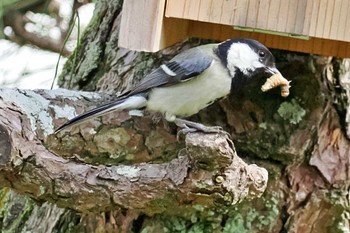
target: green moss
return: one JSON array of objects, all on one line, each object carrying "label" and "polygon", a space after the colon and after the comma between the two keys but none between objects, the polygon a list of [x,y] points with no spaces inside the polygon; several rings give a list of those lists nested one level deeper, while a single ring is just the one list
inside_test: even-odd
[{"label": "green moss", "polygon": [[268,123],[264,122],[259,124],[259,128],[266,130],[267,128],[267,124]]},{"label": "green moss", "polygon": [[193,224],[192,222],[188,221],[185,219],[178,217],[172,217],[166,216],[164,219],[163,217],[156,219],[161,221],[164,226],[163,230],[165,230],[162,232],[181,233],[210,233],[215,231],[219,226],[218,222],[214,223],[209,221],[199,221]]},{"label": "green moss", "polygon": [[61,139],[62,141],[62,145],[64,145],[64,150],[67,151],[81,150],[84,144],[83,144],[84,142],[81,136],[79,135],[70,136],[72,135],[66,135]]},{"label": "green moss", "polygon": [[257,216],[258,221],[257,225],[256,225],[258,229],[262,230],[265,229],[269,229],[269,231],[271,231],[275,224],[280,212],[278,205],[278,199],[273,196],[271,196],[269,200],[267,200],[265,205],[267,214],[259,215],[255,215],[256,218]]},{"label": "green moss", "polygon": [[[161,198],[154,199],[154,200],[150,202],[149,206],[153,208],[151,210],[150,208],[150,213],[154,212],[155,213],[163,212],[163,211],[168,209],[168,206],[172,205],[176,200],[177,197],[173,194],[172,193],[168,193]],[[182,211],[179,209],[174,209],[174,213],[172,214],[179,214],[177,213]]]},{"label": "green moss", "polygon": [[326,197],[328,201],[329,201],[332,208],[330,208],[331,215],[333,216],[331,224],[332,225],[328,227],[332,230],[329,232],[333,233],[348,232],[348,221],[350,217],[350,214],[348,200],[346,197],[348,197],[349,193],[349,191],[340,189],[335,189],[328,193],[327,193]]},{"label": "green moss", "polygon": [[[83,33],[78,44],[78,47],[74,50],[78,52],[77,57],[77,61],[74,61],[75,58],[74,53],[68,59],[58,80],[60,86],[68,87],[68,83],[75,84],[90,81],[93,83],[96,82],[90,79],[94,78],[97,81],[97,76],[99,77],[105,73],[103,66],[103,58],[106,45],[106,33],[110,33],[111,23],[113,15],[106,14],[107,8],[120,9],[123,1],[109,1],[107,4],[106,1],[96,1],[94,13],[92,18]],[[69,81],[72,72],[73,74],[74,80]],[[100,75],[96,75],[97,72]]]},{"label": "green moss", "polygon": [[239,232],[241,233],[250,232],[245,226],[245,221],[242,215],[240,214],[238,214],[234,217],[229,219],[226,223],[222,232],[225,233]]},{"label": "green moss", "polygon": [[93,1],[95,2],[94,13],[93,11],[93,16],[90,21],[89,24],[85,30],[82,37],[85,37],[91,35],[91,33],[96,31],[95,28],[95,27],[99,25],[101,20],[102,20],[101,13],[105,11],[106,3],[105,5],[104,1]]},{"label": "green moss", "polygon": [[97,68],[99,63],[100,57],[102,53],[103,49],[100,47],[102,47],[99,41],[93,41],[87,46],[86,50],[87,50],[85,59],[82,62],[79,70],[83,72],[79,73],[81,72],[78,72],[77,76],[83,80],[89,75],[91,71]]},{"label": "green moss", "polygon": [[348,222],[350,217],[350,212],[348,211],[344,211],[342,215],[341,216],[341,217],[337,223],[335,228],[332,229],[334,229],[333,232],[341,233],[345,232],[349,232]]},{"label": "green moss", "polygon": [[195,182],[194,185],[199,189],[204,189],[208,188],[208,185],[204,183]]},{"label": "green moss", "polygon": [[141,232],[139,233],[149,233],[150,232],[149,229],[151,227],[146,226],[148,227],[143,228]]},{"label": "green moss", "polygon": [[21,196],[18,195],[11,192],[9,197],[8,198],[12,201],[7,201],[5,206],[3,207],[1,211],[1,215],[2,219],[3,219],[1,232],[6,233],[19,232],[19,229],[22,229],[24,224],[32,212],[32,211],[34,207],[34,203],[31,199]]},{"label": "green moss", "polygon": [[[206,209],[201,205],[193,205],[194,210],[183,210],[172,216],[160,214],[154,216],[149,224],[145,224],[141,232],[150,232],[156,225],[159,232],[190,233],[217,232],[227,233],[236,232],[242,233],[255,232],[275,232],[280,214],[279,197],[273,192],[267,193],[263,198],[254,201],[254,203],[247,201],[231,208],[211,210]],[[227,209],[230,212],[226,213]],[[251,206],[257,206],[254,208]],[[186,218],[186,213],[188,214]]]},{"label": "green moss", "polygon": [[196,204],[196,205],[191,206],[196,210],[202,212],[203,212],[205,208],[201,205]]},{"label": "green moss", "polygon": [[273,190],[275,187],[270,186],[269,189],[262,198],[256,199],[253,203],[250,201],[245,201],[231,209],[230,210],[227,221],[226,221],[222,232],[274,232],[276,225],[280,215],[280,206],[279,206],[281,199]]},{"label": "green moss", "polygon": [[120,152],[125,151],[127,148],[127,144],[130,140],[130,136],[127,131],[123,128],[115,128],[113,129],[104,129],[94,136],[94,141],[99,152],[103,153],[104,152],[108,152],[110,153],[112,158],[114,157],[115,158],[119,156]]},{"label": "green moss", "polygon": [[1,188],[0,191],[0,208],[2,211],[5,205],[8,200],[8,196],[10,192],[10,189],[8,188]]},{"label": "green moss", "polygon": [[213,228],[209,225],[211,224],[197,224],[190,227],[190,229],[186,232],[193,233],[199,233],[208,232],[212,232]]},{"label": "green moss", "polygon": [[297,124],[302,120],[306,113],[306,111],[300,106],[296,100],[297,99],[292,99],[291,102],[283,102],[278,109],[278,113],[283,119],[288,121],[292,124]]}]

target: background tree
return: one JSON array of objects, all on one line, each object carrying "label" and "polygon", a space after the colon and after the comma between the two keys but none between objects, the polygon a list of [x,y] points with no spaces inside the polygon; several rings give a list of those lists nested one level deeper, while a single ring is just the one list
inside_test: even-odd
[{"label": "background tree", "polygon": [[[180,209],[172,211],[164,211],[171,203],[160,203],[160,208],[154,213],[145,213],[132,208],[126,209],[112,208],[105,212],[78,212],[76,206],[85,206],[79,202],[73,203],[70,196],[46,195],[50,191],[34,189],[36,177],[30,175],[29,167],[22,166],[15,177],[8,176],[7,166],[3,166],[1,184],[19,191],[28,190],[24,182],[26,178],[36,192],[24,193],[34,199],[18,195],[6,188],[2,189],[2,232],[9,232],[182,232],[344,232],[349,230],[348,172],[349,160],[349,133],[348,122],[349,68],[350,61],[281,51],[273,51],[277,59],[277,66],[286,77],[292,81],[291,95],[285,100],[280,97],[278,89],[265,94],[258,91],[265,79],[261,78],[241,92],[236,93],[202,111],[192,119],[208,124],[220,125],[232,135],[238,154],[248,163],[255,163],[269,171],[268,187],[262,197],[251,200],[246,200],[232,207],[218,204],[216,208],[206,208],[199,204],[190,209]],[[97,2],[94,16],[77,49],[77,56],[70,57],[60,78],[60,86],[75,89],[91,91],[96,90],[111,94],[101,98],[106,101],[115,94],[126,90],[156,66],[169,59],[180,51],[208,41],[193,39],[179,44],[154,54],[136,52],[118,48],[118,31],[122,0]],[[174,126],[160,122],[152,123],[153,117],[143,118],[139,123],[135,119],[131,128],[135,127],[144,132],[150,132],[144,141],[140,140],[134,157],[116,156],[111,151],[119,151],[131,148],[130,144],[123,148],[110,139],[116,137],[115,127],[125,124],[112,119],[123,119],[123,116],[112,116],[98,120],[84,126],[86,130],[97,129],[99,137],[92,140],[82,128],[78,128],[69,135],[45,137],[43,132],[39,138],[47,141],[47,147],[66,159],[71,159],[94,166],[113,164],[137,164],[141,162],[155,162],[162,163],[172,159],[173,152],[185,145],[178,144],[174,138],[175,131]],[[93,95],[86,94],[85,102],[77,103],[77,108],[84,108],[95,104]],[[23,129],[23,137],[31,140],[30,130]],[[102,207],[100,200],[96,198],[96,208]],[[71,187],[67,184],[57,184],[58,188]],[[202,166],[207,167],[212,165],[205,160]],[[23,162],[30,164],[30,156]],[[7,154],[2,143],[2,154]],[[67,202],[72,209],[59,207],[67,207]],[[38,92],[42,97],[46,94]],[[53,100],[60,99],[56,95]],[[1,128],[0,132],[7,132]]]}]

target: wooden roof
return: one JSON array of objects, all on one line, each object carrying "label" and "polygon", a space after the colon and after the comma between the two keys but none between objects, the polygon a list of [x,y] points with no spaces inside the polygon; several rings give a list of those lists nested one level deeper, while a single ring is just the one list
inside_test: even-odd
[{"label": "wooden roof", "polygon": [[246,37],[256,39],[263,43],[268,47],[295,51],[340,57],[350,57],[350,0],[345,0],[128,0],[124,2],[120,32],[119,45],[130,49],[145,51],[156,51],[177,42],[190,37],[195,37],[222,40],[234,37]]}]

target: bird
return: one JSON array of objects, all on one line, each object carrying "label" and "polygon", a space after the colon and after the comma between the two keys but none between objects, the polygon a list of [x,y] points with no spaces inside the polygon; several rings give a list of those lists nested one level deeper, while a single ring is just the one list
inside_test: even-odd
[{"label": "bird", "polygon": [[220,131],[220,127],[212,126],[206,126],[202,124],[184,119],[197,113],[214,102],[229,95],[232,91],[232,87],[239,88],[244,88],[243,83],[260,73],[264,73],[272,75],[281,74],[275,65],[275,58],[268,48],[256,40],[244,38],[233,38],[222,42],[203,45],[191,48],[178,54],[168,62],[161,65],[147,75],[137,84],[128,91],[123,93],[112,102],[108,103],[77,116],[71,119],[56,129],[55,134],[74,125],[79,124],[93,118],[104,115],[113,111],[130,110],[128,111],[145,109],[151,112],[157,112],[163,114],[167,121],[173,122],[185,132],[201,131],[206,132],[216,132]]}]

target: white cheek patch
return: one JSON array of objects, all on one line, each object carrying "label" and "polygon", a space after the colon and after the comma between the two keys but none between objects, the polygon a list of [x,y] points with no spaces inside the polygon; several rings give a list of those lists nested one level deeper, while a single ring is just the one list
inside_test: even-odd
[{"label": "white cheek patch", "polygon": [[252,63],[255,68],[261,68],[265,66],[259,61],[253,61],[253,63]]},{"label": "white cheek patch", "polygon": [[247,74],[249,70],[253,70],[264,66],[260,61],[259,63],[259,58],[258,54],[253,51],[247,44],[241,43],[233,43],[228,51],[227,60],[227,66],[232,76],[235,72],[236,67],[241,70],[244,74]]}]

